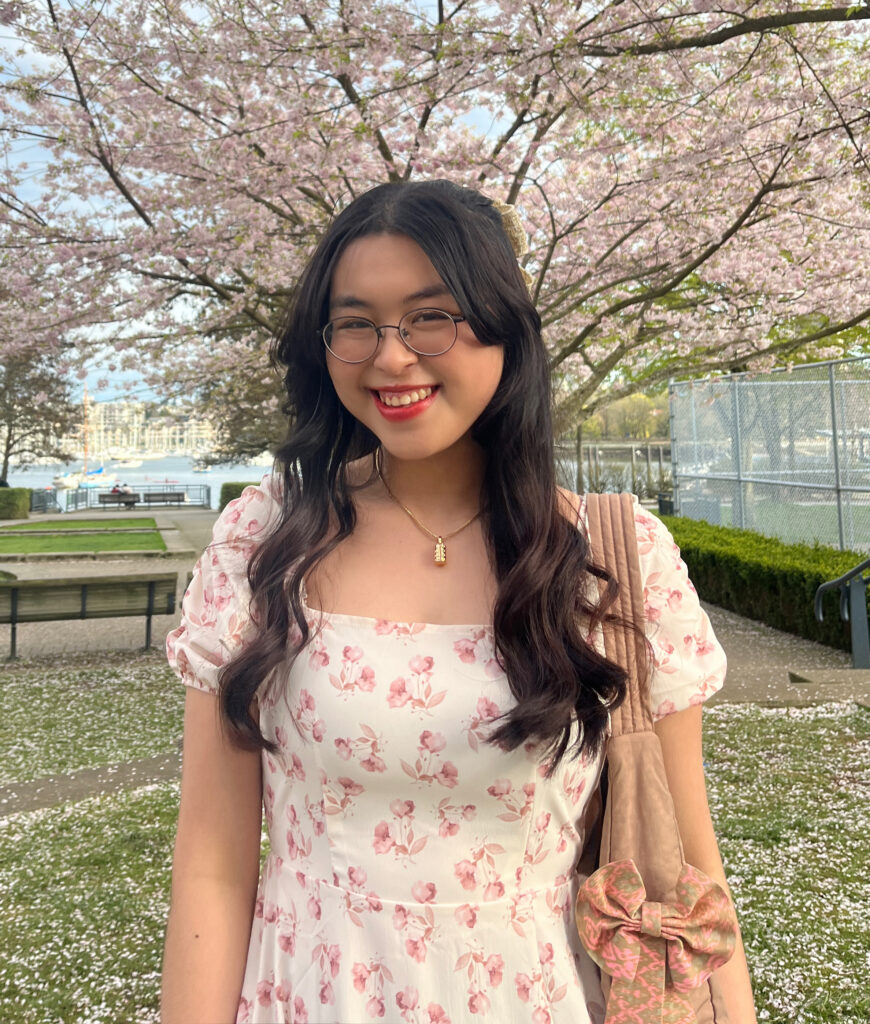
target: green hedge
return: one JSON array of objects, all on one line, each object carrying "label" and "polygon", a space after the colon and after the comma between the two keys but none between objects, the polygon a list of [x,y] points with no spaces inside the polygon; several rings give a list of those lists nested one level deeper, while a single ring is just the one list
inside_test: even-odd
[{"label": "green hedge", "polygon": [[31,490],[27,488],[11,488],[0,488],[0,519],[20,519],[29,518],[31,499]]},{"label": "green hedge", "polygon": [[841,620],[839,612],[839,591],[826,594],[823,605],[824,621],[817,623],[814,613],[815,593],[819,585],[848,571],[867,558],[864,554],[816,545],[788,544],[751,531],[719,526],[680,517],[662,516],[663,520],[679,545],[694,584],[704,600],[784,631],[845,650],[851,650],[849,626]]},{"label": "green hedge", "polygon": [[249,486],[257,486],[259,481],[241,482],[233,482],[224,482],[221,487],[219,503],[219,509],[222,511],[229,502],[239,497],[245,488]]}]

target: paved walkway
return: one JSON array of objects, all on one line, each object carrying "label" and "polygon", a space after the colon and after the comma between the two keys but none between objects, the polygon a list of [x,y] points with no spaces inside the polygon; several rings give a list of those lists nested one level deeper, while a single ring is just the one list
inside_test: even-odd
[{"label": "paved walkway", "polygon": [[[802,705],[853,700],[870,707],[870,673],[850,670],[850,655],[779,631],[716,607],[705,606],[730,661],[726,686],[712,701],[772,705]],[[33,810],[62,802],[177,777],[180,765],[179,751],[143,760],[0,787],[0,816],[15,811]],[[143,623],[135,619],[58,622],[19,625],[20,656],[140,648],[143,640]],[[177,509],[157,513],[159,524],[178,532],[180,553],[160,560],[87,561],[87,572],[96,574],[177,569],[181,587],[196,557],[209,542],[216,513],[208,510]],[[0,563],[21,578],[43,578],[82,572],[82,562]],[[177,616],[161,616],[154,619],[153,633],[155,646],[161,646],[167,632],[177,623]],[[8,627],[1,627],[0,644],[8,640]]]}]

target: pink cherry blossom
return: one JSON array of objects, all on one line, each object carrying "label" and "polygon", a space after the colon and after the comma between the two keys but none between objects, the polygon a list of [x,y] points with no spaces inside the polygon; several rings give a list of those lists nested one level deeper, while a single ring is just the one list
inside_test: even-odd
[{"label": "pink cherry blossom", "polygon": [[367,880],[367,873],[362,867],[350,866],[348,869],[348,877],[352,885],[356,887],[361,887],[365,885]]},{"label": "pink cherry blossom", "polygon": [[366,1007],[366,1012],[369,1017],[378,1018],[384,1017],[385,1013],[385,1003],[383,998],[373,996],[367,1000]]},{"label": "pink cherry blossom", "polygon": [[386,771],[386,764],[381,757],[371,752],[367,757],[360,759],[360,766],[366,771],[374,773],[380,773]]},{"label": "pink cherry blossom", "polygon": [[498,954],[493,954],[488,957],[484,964],[484,968],[488,975],[490,985],[496,987],[500,985],[503,979],[504,963],[503,958]]},{"label": "pink cherry blossom", "polygon": [[398,677],[389,685],[389,694],[387,700],[389,706],[395,708],[404,707],[412,696],[407,680],[403,677]]},{"label": "pink cherry blossom", "polygon": [[439,784],[448,788],[452,788],[456,786],[458,779],[458,771],[451,761],[444,761],[438,768],[435,773],[435,778]]},{"label": "pink cherry blossom", "polygon": [[413,800],[405,800],[395,799],[390,802],[390,810],[397,818],[404,818],[413,815],[415,808],[415,804]]},{"label": "pink cherry blossom", "polygon": [[505,891],[504,884],[498,879],[487,884],[484,890],[484,899],[488,901],[499,899],[503,897]]},{"label": "pink cherry blossom", "polygon": [[467,664],[473,664],[476,660],[476,644],[473,640],[467,639],[462,639],[454,642],[454,649],[461,661]]},{"label": "pink cherry blossom", "polygon": [[479,718],[483,721],[490,721],[499,717],[501,713],[499,708],[494,702],[483,696],[478,698],[476,708]]},{"label": "pink cherry blossom", "polygon": [[446,745],[446,740],[443,734],[439,732],[434,733],[429,730],[424,730],[420,735],[420,748],[434,753],[443,750]]},{"label": "pink cherry blossom", "polygon": [[412,884],[411,891],[414,898],[418,903],[430,903],[434,901],[437,890],[434,882],[426,882],[418,881]]},{"label": "pink cherry blossom", "polygon": [[460,883],[464,889],[469,890],[474,889],[477,883],[475,865],[470,861],[466,860],[462,860],[454,865],[454,872]]},{"label": "pink cherry blossom", "polygon": [[273,988],[274,990],[274,982],[264,979],[257,983],[256,990],[257,1000],[260,1005],[265,1006],[270,1006],[274,1000]]},{"label": "pink cherry blossom", "polygon": [[357,962],[353,964],[351,972],[354,988],[359,992],[364,992],[366,987],[366,983],[371,973],[365,964]]},{"label": "pink cherry blossom", "polygon": [[477,907],[469,904],[461,904],[454,912],[454,917],[459,924],[469,928],[474,928],[477,920]]},{"label": "pink cherry blossom", "polygon": [[390,851],[394,845],[395,841],[390,831],[389,825],[384,820],[375,826],[374,833],[375,838],[373,844],[376,853],[380,854],[384,854]]},{"label": "pink cherry blossom", "polygon": [[527,973],[518,973],[515,978],[515,985],[518,998],[523,1002],[529,1002],[532,991],[534,987],[534,983]]},{"label": "pink cherry blossom", "polygon": [[340,947],[336,944],[330,944],[327,950],[327,955],[330,973],[333,978],[337,977],[340,969],[341,952]]},{"label": "pink cherry blossom", "polygon": [[392,920],[393,926],[396,930],[402,930],[407,926],[409,918],[409,913],[406,907],[401,904],[397,904],[394,909]]},{"label": "pink cherry blossom", "polygon": [[419,992],[414,988],[409,986],[404,989],[396,993],[396,1003],[400,1010],[407,1011],[412,1011],[417,1007],[419,1000]]},{"label": "pink cherry blossom", "polygon": [[410,957],[419,963],[425,962],[426,958],[427,948],[425,942],[422,938],[412,936],[405,939],[405,950]]},{"label": "pink cherry blossom", "polygon": [[468,1008],[471,1014],[486,1014],[490,1007],[490,1001],[484,992],[480,991],[472,992],[468,1000]]}]

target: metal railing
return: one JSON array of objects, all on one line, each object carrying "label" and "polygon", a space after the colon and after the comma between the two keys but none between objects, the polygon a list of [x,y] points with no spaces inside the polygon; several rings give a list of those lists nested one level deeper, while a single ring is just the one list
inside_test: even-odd
[{"label": "metal railing", "polygon": [[823,622],[822,602],[824,594],[838,588],[840,592],[840,617],[850,625],[853,668],[870,669],[870,625],[868,621],[867,598],[866,590],[870,583],[870,575],[864,575],[870,568],[870,559],[867,559],[843,575],[818,587],[815,596],[815,616],[818,622]]},{"label": "metal railing", "polygon": [[[99,502],[99,496],[112,494],[110,488],[78,488],[69,490],[57,489],[33,490],[31,494],[31,512],[67,512],[95,508],[106,509],[106,504]],[[144,498],[148,494],[183,493],[183,500],[167,502],[164,504],[174,507],[211,507],[211,485],[154,483],[135,486],[134,492]],[[160,507],[163,503],[155,501],[151,502],[142,500],[140,508]]]}]

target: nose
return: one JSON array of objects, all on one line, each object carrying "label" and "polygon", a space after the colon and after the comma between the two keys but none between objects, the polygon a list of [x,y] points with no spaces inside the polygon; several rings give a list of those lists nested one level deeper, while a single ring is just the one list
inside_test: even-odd
[{"label": "nose", "polygon": [[406,367],[418,362],[419,356],[403,343],[398,327],[394,326],[383,326],[381,330],[381,339],[372,364],[388,373],[397,374]]}]

